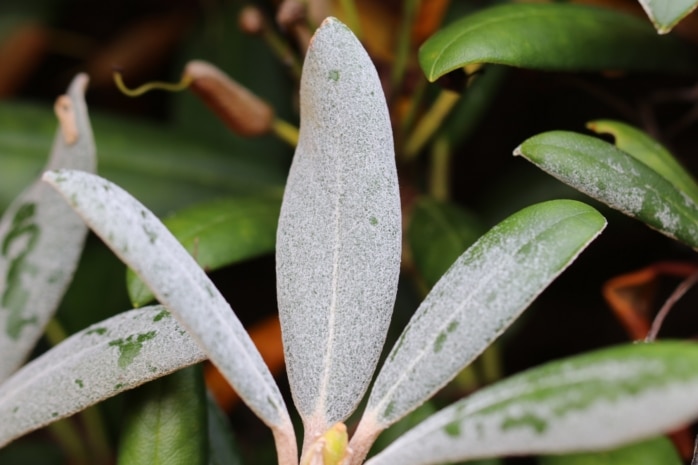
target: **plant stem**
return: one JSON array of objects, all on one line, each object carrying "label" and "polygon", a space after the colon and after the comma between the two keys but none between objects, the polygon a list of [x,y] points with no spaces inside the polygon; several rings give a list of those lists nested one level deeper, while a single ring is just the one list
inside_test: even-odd
[{"label": "plant stem", "polygon": [[356,5],[354,0],[340,0],[341,7],[345,11],[347,20],[347,24],[357,38],[361,40],[362,36],[362,32],[360,23],[360,19]]},{"label": "plant stem", "polygon": [[68,459],[67,461],[74,465],[90,465],[90,459],[89,454],[81,438],[78,430],[70,419],[65,419],[60,421],[49,424],[47,428],[54,437]]},{"label": "plant stem", "polygon": [[692,287],[698,282],[698,272],[695,272],[682,282],[669,297],[657,314],[645,339],[646,342],[651,342],[655,340],[664,320],[675,303]]},{"label": "plant stem", "polygon": [[56,318],[50,319],[45,328],[44,336],[48,342],[51,346],[55,346],[59,344],[65,340],[68,336],[66,332],[62,327]]},{"label": "plant stem", "polygon": [[93,462],[97,464],[109,464],[111,455],[111,448],[104,425],[104,421],[97,405],[82,411],[79,415],[85,427],[87,442],[90,446],[94,458]]},{"label": "plant stem", "polygon": [[411,136],[407,140],[404,151],[404,157],[407,162],[414,159],[439,128],[460,97],[458,93],[448,90],[442,90],[434,103],[427,113],[420,120]]},{"label": "plant stem", "polygon": [[411,33],[415,17],[419,6],[420,0],[406,0],[404,4],[404,10],[402,16],[402,20],[398,37],[394,64],[392,69],[391,82],[391,90],[393,94],[398,93],[400,87],[407,67],[408,59],[411,48]]},{"label": "plant stem", "polygon": [[302,65],[298,57],[292,48],[285,39],[280,36],[271,26],[265,24],[262,34],[262,37],[272,51],[284,65],[288,66],[294,79],[299,82],[302,74]]},{"label": "plant stem", "polygon": [[498,344],[493,342],[483,353],[480,357],[482,380],[483,384],[490,384],[500,380],[503,376],[501,362],[501,356]]},{"label": "plant stem", "polygon": [[299,131],[297,127],[279,118],[276,118],[273,123],[272,128],[272,132],[279,138],[293,147],[294,147],[298,144]]},{"label": "plant stem", "polygon": [[450,177],[450,173],[451,149],[450,144],[446,136],[441,135],[436,138],[432,147],[431,157],[430,182],[429,189],[431,197],[439,201],[447,201],[450,197],[451,188]]}]

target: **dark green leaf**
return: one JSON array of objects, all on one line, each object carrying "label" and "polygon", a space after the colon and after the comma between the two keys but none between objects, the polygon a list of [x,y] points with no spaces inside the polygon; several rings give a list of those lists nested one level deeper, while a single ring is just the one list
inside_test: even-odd
[{"label": "dark green leaf", "polygon": [[495,63],[534,69],[571,71],[630,70],[684,72],[696,69],[696,61],[688,49],[671,37],[659,37],[646,21],[611,10],[569,3],[548,3],[534,4],[512,3],[489,8],[463,18],[442,29],[423,44],[419,54],[420,63],[428,79],[432,81],[449,72],[472,63]]},{"label": "dark green leaf", "polygon": [[524,142],[514,153],[523,156],[543,170],[564,182],[612,207],[640,220],[663,233],[698,249],[698,206],[689,196],[648,166],[610,144],[593,137],[565,131],[551,131],[533,137]]},{"label": "dark green leaf", "polygon": [[460,255],[487,230],[484,225],[471,213],[454,204],[441,202],[428,198],[423,198],[416,205],[412,215],[408,233],[408,238],[414,260],[418,270],[429,288],[433,286]]},{"label": "dark green leaf", "polygon": [[656,438],[609,451],[583,453],[560,456],[552,456],[542,457],[539,461],[539,465],[682,465],[683,463],[673,444],[665,436]]},{"label": "dark green leaf", "polygon": [[[530,454],[558,454],[582,451],[603,450],[655,436],[690,422],[698,416],[698,346],[693,343],[671,341],[648,344],[627,344],[553,362],[506,379],[484,389],[439,411],[402,436],[383,451],[369,460],[365,465],[430,465],[469,459]],[[666,465],[662,460],[652,463]],[[638,462],[622,462],[633,465]]]},{"label": "dark green leaf", "polygon": [[[250,258],[274,251],[276,228],[281,202],[280,197],[266,196],[259,197],[243,197],[212,201],[183,210],[163,221],[170,231],[205,270],[214,270]],[[128,291],[134,306],[139,307],[153,300],[153,294],[133,272],[129,270],[127,279]]]},{"label": "dark green leaf", "polygon": [[228,419],[212,397],[207,395],[208,429],[209,460],[208,465],[242,465],[242,460],[236,443],[234,439],[232,430]]},{"label": "dark green leaf", "polygon": [[[274,152],[256,151],[225,151],[212,147],[205,141],[181,135],[168,126],[90,114],[99,154],[99,172],[123,186],[140,198],[157,213],[162,215],[196,202],[233,194],[268,192],[281,192],[287,172],[287,158]],[[5,207],[40,170],[51,144],[55,128],[55,118],[50,110],[27,105],[3,103],[0,107],[0,208]]]},{"label": "dark green leaf", "polygon": [[678,162],[664,146],[644,132],[634,127],[621,122],[609,120],[600,120],[587,123],[588,128],[599,134],[611,134],[614,138],[617,147],[645,164],[692,198],[694,202],[698,203],[698,186],[693,178]]},{"label": "dark green leaf", "polygon": [[207,465],[206,395],[200,366],[193,366],[147,384],[134,391],[129,402],[119,450],[118,465]]}]

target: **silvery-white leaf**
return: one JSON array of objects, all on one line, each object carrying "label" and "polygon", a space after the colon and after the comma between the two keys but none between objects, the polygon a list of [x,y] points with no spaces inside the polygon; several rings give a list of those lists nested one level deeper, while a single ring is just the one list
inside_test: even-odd
[{"label": "silvery-white leaf", "polygon": [[346,26],[334,18],[327,18],[316,32],[305,59],[300,92],[301,119],[300,137],[285,192],[277,234],[277,289],[287,367],[294,400],[305,422],[307,436],[321,433],[331,424],[347,417],[355,408],[367,387],[383,345],[395,298],[400,258],[400,207],[391,127],[387,107],[376,70],[360,43]]},{"label": "silvery-white leaf", "polygon": [[94,231],[151,289],[160,302],[165,305],[191,334],[241,397],[264,422],[289,442],[293,435],[291,423],[282,397],[268,369],[246,331],[224,298],[192,257],[150,211],[122,189],[105,179],[82,172],[62,170],[45,173],[43,178],[58,190]]},{"label": "silvery-white leaf", "polygon": [[[38,179],[10,205],[0,221],[0,355],[0,382],[12,374],[24,361],[43,332],[46,324],[58,306],[77,266],[87,232],[86,226],[58,194]],[[47,169],[69,168],[94,172],[96,167],[95,145],[84,99],[84,94],[88,80],[86,75],[78,75],[71,84],[67,95],[61,96],[57,102],[57,110],[65,114],[62,127],[57,131]]]},{"label": "silvery-white leaf", "polygon": [[62,418],[73,414],[111,396],[205,359],[205,355],[192,338],[177,323],[161,305],[126,312],[91,326],[73,335],[52,349],[23,367],[0,386],[0,447],[20,436]]},{"label": "silvery-white leaf", "polygon": [[507,455],[538,454],[553,454],[608,449],[664,433],[691,422],[698,416],[698,346],[692,343],[678,342],[663,342],[654,344],[625,345],[555,362],[533,369],[484,389],[438,412],[405,434],[369,461],[365,465],[428,465]]},{"label": "silvery-white leaf", "polygon": [[462,254],[434,287],[414,315],[380,370],[369,399],[365,419],[386,428],[425,401],[475,358],[519,316],[545,287],[572,262],[606,225],[605,219],[593,208],[580,202],[568,200],[556,200],[533,205],[511,216],[493,228]]}]

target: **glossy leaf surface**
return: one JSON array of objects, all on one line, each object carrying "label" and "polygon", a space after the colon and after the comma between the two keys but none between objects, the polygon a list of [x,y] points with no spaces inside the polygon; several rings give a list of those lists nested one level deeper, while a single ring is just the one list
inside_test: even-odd
[{"label": "glossy leaf surface", "polygon": [[689,196],[648,166],[610,144],[593,137],[565,131],[553,131],[534,136],[523,143],[514,152],[530,161],[546,172],[577,189],[631,216],[641,220],[653,228],[698,250],[698,205]]},{"label": "glossy leaf surface", "polygon": [[539,465],[657,465],[682,465],[683,462],[671,441],[665,437],[660,437],[627,446],[602,452],[592,452],[543,457],[539,459]]},{"label": "glossy leaf surface", "polygon": [[472,63],[493,63],[533,69],[565,71],[583,71],[620,70],[686,72],[696,68],[695,61],[689,50],[672,37],[660,37],[646,21],[611,10],[568,3],[510,3],[481,10],[452,23],[435,34],[422,45],[419,54],[420,64],[428,79],[433,81],[447,73]]},{"label": "glossy leaf surface", "polygon": [[93,230],[116,254],[147,283],[160,302],[167,307],[204,349],[207,355],[250,407],[289,447],[285,452],[295,455],[291,441],[293,433],[283,399],[269,371],[252,341],[224,298],[194,260],[156,217],[134,198],[117,186],[97,176],[75,171],[57,171],[44,173],[44,179],[57,189]]},{"label": "glossy leaf surface", "polygon": [[666,34],[682,19],[694,10],[698,5],[698,1],[694,0],[638,0],[654,25],[657,30],[660,34]]},{"label": "glossy leaf surface", "polygon": [[439,202],[428,198],[423,198],[415,206],[412,215],[408,233],[408,237],[416,267],[430,289],[460,255],[485,232],[485,228],[476,217],[455,204]]},{"label": "glossy leaf surface", "polygon": [[305,61],[301,86],[301,118],[300,137],[283,200],[277,238],[277,289],[287,367],[294,400],[304,420],[308,438],[323,433],[332,424],[347,417],[356,406],[368,385],[383,345],[395,298],[399,271],[401,236],[400,206],[391,127],[386,103],[376,70],[362,46],[348,28],[337,20],[329,17],[316,32]]},{"label": "glossy leaf surface", "polygon": [[207,458],[208,441],[206,415],[207,410],[205,389],[201,366],[189,367],[147,384],[129,394],[125,419],[121,434],[117,465],[204,465],[208,463]]},{"label": "glossy leaf surface", "polygon": [[71,415],[95,403],[204,359],[205,355],[193,340],[177,323],[161,305],[122,313],[78,332],[38,358],[26,365],[0,386],[0,416],[3,420],[0,424],[0,447],[20,436],[57,420]]},{"label": "glossy leaf surface", "polygon": [[544,288],[574,260],[605,226],[605,219],[593,208],[576,201],[558,200],[534,205],[516,213],[493,228],[462,254],[430,292],[391,351],[373,386],[364,419],[383,427],[388,426],[424,402],[488,347],[527,307]]},{"label": "glossy leaf surface", "polygon": [[[101,174],[129,191],[159,215],[165,215],[194,203],[232,195],[266,193],[281,194],[289,159],[274,152],[229,151],[214,147],[206,141],[184,135],[168,126],[107,116],[102,114],[90,114],[99,153],[99,170]],[[2,156],[2,168],[0,172],[0,208],[4,207],[40,170],[50,147],[56,119],[46,108],[24,104],[5,102],[0,107],[0,152]]]},{"label": "glossy leaf surface", "polygon": [[587,123],[587,127],[598,134],[609,134],[613,136],[615,145],[620,149],[648,166],[690,197],[694,202],[698,204],[698,185],[694,179],[667,149],[646,133],[632,126],[618,121],[608,120],[600,120]]},{"label": "glossy leaf surface", "polygon": [[[210,271],[273,251],[275,243],[276,229],[280,206],[280,198],[268,196],[241,197],[212,201],[185,209],[162,221],[165,225],[204,270]],[[128,292],[134,306],[138,307],[148,303],[153,299],[153,294],[147,287],[133,272],[129,270],[127,277]]]},{"label": "glossy leaf surface", "polygon": [[380,454],[367,461],[365,465],[424,465],[504,455],[546,454],[610,448],[656,435],[689,422],[698,416],[698,399],[695,395],[698,384],[698,345],[680,342],[619,346],[548,364],[507,379],[480,391],[440,411],[404,435]]},{"label": "glossy leaf surface", "polygon": [[[0,354],[0,383],[16,370],[30,353],[59,304],[77,266],[87,232],[85,225],[56,192],[39,180],[37,180],[8,207],[0,221]],[[88,80],[86,75],[78,75],[73,81],[66,96],[60,97],[56,104],[57,112],[65,115],[55,137],[51,154],[46,169],[70,168],[94,172],[96,165],[95,147],[84,97]]]}]

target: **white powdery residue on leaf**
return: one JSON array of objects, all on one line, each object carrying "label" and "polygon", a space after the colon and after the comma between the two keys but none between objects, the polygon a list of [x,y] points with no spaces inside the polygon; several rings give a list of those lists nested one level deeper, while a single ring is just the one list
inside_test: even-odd
[{"label": "white powdery residue on leaf", "polygon": [[[0,382],[17,369],[28,356],[43,332],[45,326],[58,306],[77,266],[88,228],[57,193],[38,179],[10,205],[0,221],[0,355]],[[94,172],[96,168],[95,146],[84,97],[87,80],[86,75],[78,75],[73,81],[66,95],[61,100],[68,111],[73,134],[68,142],[59,128],[55,137],[47,169],[68,168]]]},{"label": "white powdery residue on leaf", "polygon": [[382,426],[388,426],[422,403],[476,357],[517,318],[528,305],[583,249],[606,226],[603,218],[590,207],[574,201],[554,201],[529,207],[501,223],[480,239],[460,257],[435,286],[415,314],[388,357],[375,382],[367,408]]},{"label": "white powdery residue on leaf", "polygon": [[364,49],[348,28],[335,19],[329,17],[316,32],[305,60],[301,85],[301,120],[299,142],[286,186],[277,235],[277,289],[287,367],[294,400],[307,426],[321,434],[325,427],[348,416],[356,406],[368,385],[383,344],[395,300],[400,258],[400,207],[390,119],[377,72]]},{"label": "white powdery residue on leaf", "polygon": [[406,465],[423,465],[507,455],[553,453],[605,449],[661,433],[693,418],[698,412],[698,405],[693,394],[698,386],[698,378],[695,374],[695,354],[686,366],[650,356],[632,354],[636,347],[625,346],[625,355],[589,363],[589,358],[548,365],[525,373],[487,388],[437,413],[404,435],[379,455],[368,461],[367,465],[399,463]]},{"label": "white powdery residue on leaf", "polygon": [[515,154],[522,155],[553,176],[581,191],[628,215],[642,220],[649,226],[669,236],[687,243],[694,248],[698,248],[698,206],[683,192],[652,168],[613,146],[596,138],[573,133],[555,131],[535,136],[516,149]]},{"label": "white powdery residue on leaf", "polygon": [[88,224],[122,260],[146,282],[159,300],[167,307],[205,351],[209,357],[244,400],[266,424],[273,428],[290,428],[290,423],[283,399],[268,369],[246,331],[223,297],[193,258],[179,243],[159,220],[139,202],[119,187],[102,178],[77,171],[46,172],[44,179],[55,187],[73,206]]},{"label": "white powdery residue on leaf", "polygon": [[0,447],[15,438],[21,435],[76,412],[121,392],[205,359],[205,355],[195,342],[177,323],[162,306],[154,306],[123,313],[94,325],[74,335],[25,366],[0,386]]}]

